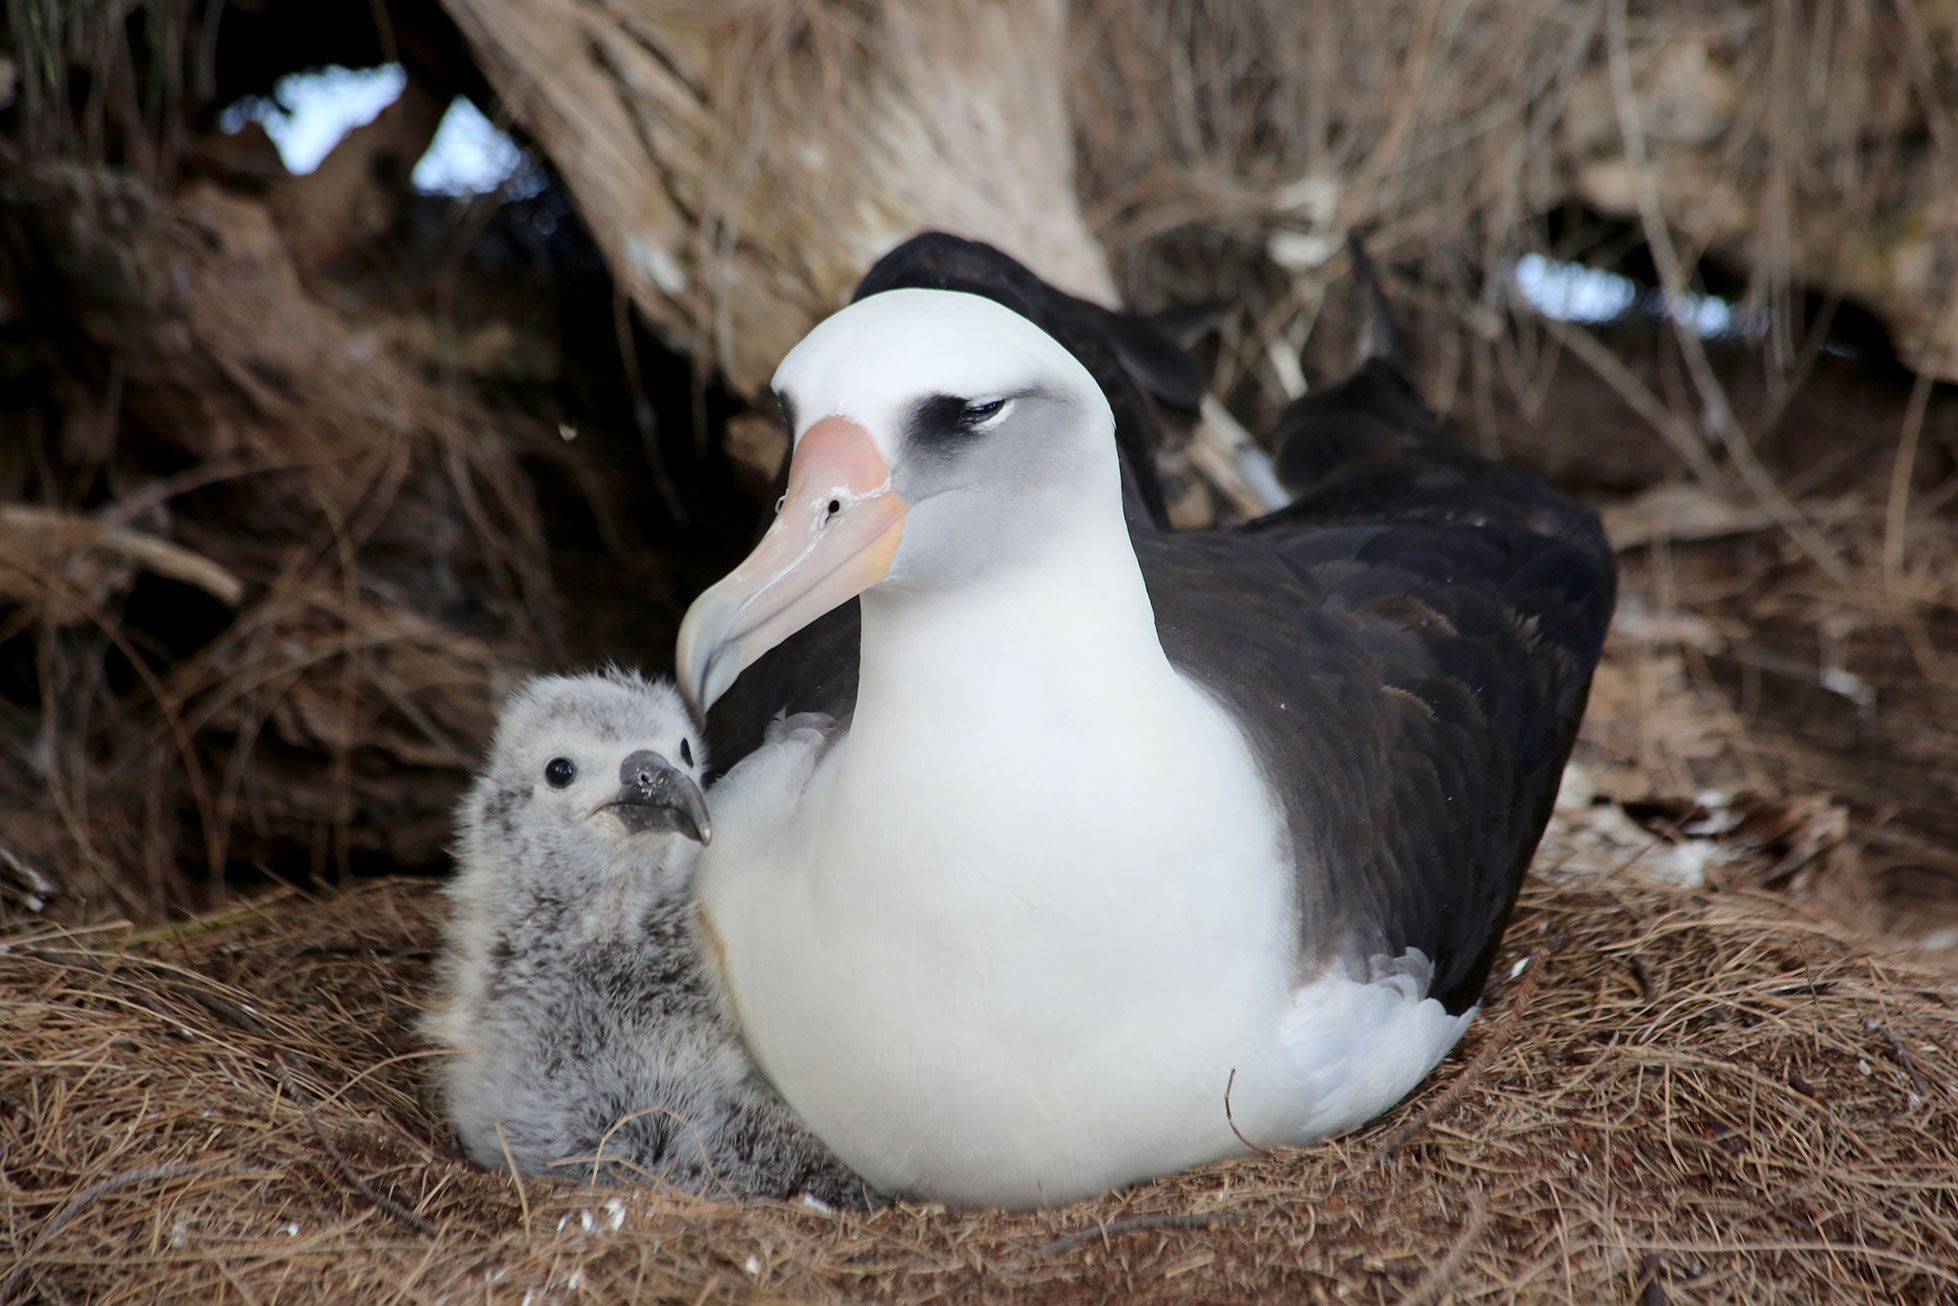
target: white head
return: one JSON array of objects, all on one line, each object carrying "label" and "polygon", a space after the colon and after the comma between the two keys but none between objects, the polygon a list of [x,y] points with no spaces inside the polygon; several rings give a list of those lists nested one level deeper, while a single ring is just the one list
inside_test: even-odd
[{"label": "white head", "polygon": [[510,697],[501,716],[488,761],[463,803],[459,820],[465,871],[495,866],[500,874],[542,877],[536,888],[576,891],[573,879],[673,869],[712,837],[708,811],[697,780],[706,762],[699,735],[673,686],[612,669],[597,675],[535,677]]},{"label": "white head", "polygon": [[1113,415],[1094,378],[1068,350],[1025,318],[988,299],[959,292],[901,289],[870,296],[826,319],[789,353],[774,376],[774,388],[795,441],[788,486],[774,523],[749,558],[695,602],[681,627],[677,664],[681,688],[704,711],[753,660],[815,618],[866,590],[949,589],[1020,565],[1056,549],[1055,536],[1080,522],[1124,529]]}]

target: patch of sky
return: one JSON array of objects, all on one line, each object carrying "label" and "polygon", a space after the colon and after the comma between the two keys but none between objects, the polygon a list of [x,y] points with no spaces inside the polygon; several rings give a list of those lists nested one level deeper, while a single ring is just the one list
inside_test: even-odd
[{"label": "patch of sky", "polygon": [[251,97],[227,107],[218,119],[221,130],[236,133],[252,120],[261,124],[276,146],[288,171],[297,176],[311,173],[349,132],[368,123],[397,99],[407,83],[405,73],[398,64],[358,70],[336,66],[288,76],[276,83],[272,97]]},{"label": "patch of sky", "polygon": [[465,196],[501,191],[510,199],[526,198],[544,189],[543,171],[505,133],[497,129],[468,98],[459,96],[452,102],[430,146],[412,174],[413,185],[424,193]]},{"label": "patch of sky", "polygon": [[1717,296],[1689,293],[1669,303],[1657,288],[1643,288],[1630,279],[1616,273],[1531,253],[1517,259],[1513,275],[1517,290],[1531,307],[1548,318],[1582,324],[1615,322],[1633,311],[1649,317],[1668,315],[1703,338],[1763,335],[1768,327],[1765,314],[1749,311]]},{"label": "patch of sky", "polygon": [[1622,317],[1639,300],[1639,287],[1627,277],[1529,252],[1517,259],[1513,275],[1517,288],[1534,310],[1555,320],[1591,324],[1609,322]]},{"label": "patch of sky", "polygon": [[[333,67],[289,75],[276,84],[271,97],[251,97],[230,106],[218,118],[222,131],[237,132],[249,122],[260,122],[279,151],[287,170],[296,176],[312,172],[348,133],[368,123],[398,98],[406,84],[406,74],[398,64],[365,69]],[[465,98],[459,96],[449,107],[430,146],[414,170],[411,181],[420,192],[464,197],[503,190],[509,198],[525,198],[542,190],[543,176],[533,160]]]}]

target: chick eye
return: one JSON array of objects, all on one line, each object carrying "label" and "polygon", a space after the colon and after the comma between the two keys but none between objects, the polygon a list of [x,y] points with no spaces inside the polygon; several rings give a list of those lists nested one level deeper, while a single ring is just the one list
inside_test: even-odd
[{"label": "chick eye", "polygon": [[682,764],[690,767],[695,763],[689,740],[682,738],[679,749],[679,756]]},{"label": "chick eye", "polygon": [[561,789],[570,785],[577,775],[577,768],[569,758],[558,757],[550,760],[544,768],[545,779],[554,788]]}]

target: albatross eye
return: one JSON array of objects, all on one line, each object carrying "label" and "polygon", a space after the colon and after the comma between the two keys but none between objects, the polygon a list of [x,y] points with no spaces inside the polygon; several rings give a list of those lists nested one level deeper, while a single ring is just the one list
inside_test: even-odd
[{"label": "albatross eye", "polygon": [[689,740],[683,738],[680,744],[679,751],[680,760],[683,765],[691,767],[694,763],[694,759]]},{"label": "albatross eye", "polygon": [[576,777],[577,769],[575,765],[570,759],[563,757],[556,757],[547,762],[544,771],[546,780],[553,788],[562,789],[570,785]]},{"label": "albatross eye", "polygon": [[986,424],[1008,407],[1009,397],[979,403],[956,396],[940,394],[924,399],[914,408],[907,421],[906,432],[908,438],[928,444],[960,441],[977,435]]}]

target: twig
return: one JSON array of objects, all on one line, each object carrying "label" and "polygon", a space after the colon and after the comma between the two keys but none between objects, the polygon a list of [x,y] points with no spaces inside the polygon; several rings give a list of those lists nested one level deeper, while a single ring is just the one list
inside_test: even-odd
[{"label": "twig", "polygon": [[51,900],[65,897],[64,891],[36,867],[18,856],[4,844],[0,844],[0,885],[17,896],[30,913],[37,913]]},{"label": "twig", "polygon": [[1238,1140],[1251,1150],[1263,1156],[1271,1156],[1275,1154],[1273,1150],[1253,1143],[1239,1130],[1234,1121],[1231,1104],[1231,1094],[1237,1070],[1234,1066],[1229,1073],[1224,1099],[1224,1106],[1227,1122],[1231,1130]]},{"label": "twig", "polygon": [[1216,1213],[1171,1213],[1139,1215],[1080,1230],[1045,1244],[1036,1251],[1036,1256],[1046,1256],[1068,1251],[1099,1238],[1104,1241],[1113,1235],[1154,1230],[1185,1229],[1208,1229],[1244,1223],[1249,1217],[1245,1214],[1220,1212]]},{"label": "twig", "polygon": [[31,538],[44,549],[53,550],[64,546],[69,553],[93,548],[117,555],[156,574],[202,590],[231,608],[243,601],[245,584],[221,565],[200,554],[162,538],[100,519],[26,504],[0,504],[0,528]]},{"label": "twig", "polygon": [[643,382],[636,340],[632,328],[630,300],[622,284],[615,288],[613,299],[614,328],[624,376],[631,396],[635,427],[660,500],[677,524],[690,525],[691,517],[667,468],[657,417]]},{"label": "twig", "polygon": [[230,1266],[221,1261],[218,1264],[218,1269],[226,1281],[247,1306],[261,1306],[259,1300],[246,1286]]},{"label": "twig", "polygon": [[359,1173],[326,1134],[313,1108],[310,1096],[299,1085],[291,1073],[282,1054],[275,1052],[273,1056],[273,1068],[282,1085],[300,1108],[315,1138],[333,1161],[344,1179],[378,1208],[399,1218],[425,1237],[436,1237],[440,1233],[434,1224],[399,1201],[381,1192]]},{"label": "twig", "polygon": [[[729,1200],[736,1200],[739,1196],[721,1177],[713,1165],[710,1152],[693,1121],[669,1107],[657,1106],[630,1113],[613,1122],[601,1137],[591,1163],[590,1185],[594,1187],[598,1185],[601,1168],[605,1163],[605,1148],[616,1132],[634,1120],[648,1115],[663,1114],[678,1122],[692,1134],[701,1158],[702,1168]],[[507,1158],[508,1150],[506,1141],[504,1145]],[[498,1140],[503,1141],[500,1131]]]},{"label": "twig", "polygon": [[127,952],[135,948],[163,942],[171,942],[217,931],[265,915],[264,909],[270,904],[305,891],[290,885],[284,885],[241,907],[170,923],[131,933],[125,936],[114,945],[118,952]]},{"label": "twig", "polygon": [[1202,400],[1197,431],[1187,450],[1192,465],[1229,499],[1234,508],[1248,519],[1283,508],[1291,499],[1278,482],[1269,457],[1244,427],[1214,395],[1206,394]]},{"label": "twig", "polygon": [[1560,345],[1569,350],[1621,398],[1624,403],[1651,426],[1690,469],[1696,481],[1716,494],[1724,488],[1725,480],[1706,451],[1704,444],[1678,415],[1660,401],[1640,379],[1588,330],[1551,318],[1544,318],[1541,324]]},{"label": "twig", "polygon": [[[1911,484],[1934,376],[1932,367],[1926,364],[1916,377],[1908,401],[1894,460],[1886,510],[1882,560],[1886,582],[1893,591],[1900,591],[1904,562],[1906,525],[1908,521]],[[1945,311],[1939,314],[1932,342],[1933,348],[1950,337],[1958,322],[1958,293],[1949,296]]]},{"label": "twig", "polygon": [[148,986],[127,974],[112,971],[86,955],[25,948],[18,953],[52,965],[71,967],[114,981],[125,983],[135,990],[133,997],[135,1004],[187,1032],[198,1033],[158,1001],[159,992],[167,992],[202,1007],[206,1012],[246,1032],[270,1039],[278,1038],[277,1030],[235,1002],[191,983],[165,979]]},{"label": "twig", "polygon": [[1929,1101],[1933,1095],[1930,1085],[1917,1068],[1899,1037],[1885,1025],[1873,1019],[1868,1019],[1865,1023],[1870,1028],[1884,1034],[1890,1043],[1903,1068],[1909,1076],[1920,1098]]},{"label": "twig", "polygon": [[501,1121],[496,1121],[494,1126],[520,1205],[520,1210],[525,1233],[527,1237],[532,1234],[531,1217],[522,1177],[504,1133]]}]

